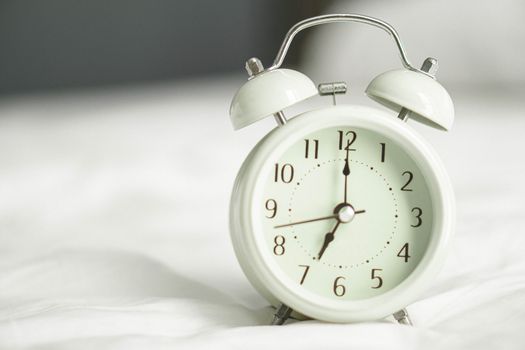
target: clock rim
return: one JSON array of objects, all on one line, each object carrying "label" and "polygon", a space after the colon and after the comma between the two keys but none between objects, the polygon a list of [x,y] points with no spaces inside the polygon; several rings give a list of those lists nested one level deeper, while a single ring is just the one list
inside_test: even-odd
[{"label": "clock rim", "polygon": [[[275,128],[258,143],[246,159],[238,174],[232,195],[230,211],[230,228],[232,240],[237,257],[244,272],[256,289],[272,304],[284,303],[300,313],[312,318],[333,322],[353,322],[380,319],[388,316],[412,303],[436,275],[445,258],[446,247],[454,230],[455,216],[455,206],[453,190],[444,167],[436,153],[429,144],[406,123],[381,110],[367,106],[351,105],[339,105],[305,112],[291,119],[283,126]],[[433,226],[427,249],[418,265],[400,284],[385,293],[369,298],[354,300],[331,300],[307,291],[286,281],[288,277],[279,269],[272,270],[271,266],[277,265],[267,250],[267,243],[263,241],[262,226],[256,223],[261,220],[259,207],[253,204],[261,194],[265,177],[259,175],[276,153],[280,154],[301,137],[317,130],[347,124],[380,133],[393,140],[414,160],[425,178],[432,199],[433,215]]]}]

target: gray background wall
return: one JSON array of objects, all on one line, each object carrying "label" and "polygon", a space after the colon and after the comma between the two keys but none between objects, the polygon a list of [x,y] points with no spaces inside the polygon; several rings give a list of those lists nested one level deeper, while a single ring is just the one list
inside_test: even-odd
[{"label": "gray background wall", "polygon": [[[267,62],[273,58],[286,31],[292,24],[305,17],[318,14],[321,6],[313,1],[243,0],[216,1],[212,0],[183,1],[149,0],[51,0],[41,1],[19,0],[3,0],[0,4],[0,95],[81,87],[136,83],[222,73],[242,70],[243,60],[255,54]],[[294,62],[293,51],[289,62]]]}]

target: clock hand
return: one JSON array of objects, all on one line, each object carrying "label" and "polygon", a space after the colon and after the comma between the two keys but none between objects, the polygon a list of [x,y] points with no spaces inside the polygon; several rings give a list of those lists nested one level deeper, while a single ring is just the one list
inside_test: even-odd
[{"label": "clock hand", "polygon": [[[325,220],[332,219],[334,218],[339,220],[339,214],[335,214],[329,216],[323,217],[307,220],[290,223],[274,226],[274,228],[279,228],[291,226],[300,224],[313,222]],[[353,213],[355,214],[359,214],[364,213],[367,211],[363,210],[358,210]]]},{"label": "clock hand", "polygon": [[347,200],[347,187],[348,175],[350,174],[349,161],[349,149],[347,146],[346,151],[346,155],[345,164],[343,170],[343,175],[345,176],[344,189],[344,203],[348,203]]},{"label": "clock hand", "polygon": [[307,220],[301,221],[285,224],[274,226],[274,228],[278,228],[296,225],[306,223],[324,220],[336,218],[338,218],[338,214],[334,214],[329,216],[323,217]]},{"label": "clock hand", "polygon": [[321,249],[318,254],[318,259],[320,260],[329,244],[334,240],[334,237],[335,233],[341,222],[339,221],[338,221],[332,231],[325,234],[323,245],[321,248]]},{"label": "clock hand", "polygon": [[[307,220],[292,222],[288,224],[284,224],[275,226],[272,228],[279,228],[284,227],[297,225],[301,224],[305,224],[311,222],[325,220],[332,219],[336,219],[340,221],[341,221],[339,218],[339,214],[333,214],[335,215],[325,216],[321,217],[323,218],[319,218]],[[361,210],[357,210],[353,213],[355,214],[361,214],[366,212],[367,211],[363,209]]]}]

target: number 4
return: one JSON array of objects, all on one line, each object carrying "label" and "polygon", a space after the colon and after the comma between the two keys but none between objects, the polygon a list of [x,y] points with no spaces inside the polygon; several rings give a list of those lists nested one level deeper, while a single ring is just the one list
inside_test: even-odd
[{"label": "number 4", "polygon": [[404,258],[404,262],[407,263],[409,258],[410,258],[409,251],[409,243],[405,243],[401,249],[398,253],[397,256],[403,258]]}]

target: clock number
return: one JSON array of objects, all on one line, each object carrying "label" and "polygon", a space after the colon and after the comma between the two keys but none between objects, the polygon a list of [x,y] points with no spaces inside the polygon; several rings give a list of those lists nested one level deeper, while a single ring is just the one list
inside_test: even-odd
[{"label": "clock number", "polygon": [[274,239],[275,247],[274,245],[273,251],[275,255],[280,256],[284,254],[285,253],[285,249],[284,244],[285,244],[285,240],[284,236],[280,235],[276,235]]},{"label": "clock number", "polygon": [[381,147],[381,162],[384,163],[385,161],[386,145],[385,143],[380,143]]},{"label": "clock number", "polygon": [[378,272],[382,271],[382,269],[372,269],[371,272],[371,279],[373,280],[377,280],[377,282],[376,286],[372,286],[371,288],[373,289],[377,289],[382,287],[383,283],[383,279],[378,275]]},{"label": "clock number", "polygon": [[355,149],[350,148],[351,146],[355,141],[357,137],[356,132],[352,131],[347,131],[345,134],[342,130],[338,130],[339,138],[339,150],[343,150],[343,146],[344,136],[346,136],[350,135],[351,136],[347,139],[347,143],[345,148],[344,146],[344,150],[353,151],[355,151]]},{"label": "clock number", "polygon": [[407,263],[409,258],[410,258],[409,251],[409,243],[405,243],[401,249],[398,253],[397,256],[403,258],[404,258],[404,262]]},{"label": "clock number", "polygon": [[345,277],[340,276],[335,279],[333,287],[333,291],[336,296],[340,297],[344,295],[346,291],[346,287],[342,284],[339,284],[340,279],[341,280],[345,281]]},{"label": "clock number", "polygon": [[293,180],[294,174],[294,169],[292,165],[288,163],[284,164],[280,169],[280,172],[279,169],[279,164],[277,163],[276,162],[275,167],[274,181],[278,183],[279,179],[284,183],[289,183]]},{"label": "clock number", "polygon": [[308,265],[299,265],[299,267],[301,267],[305,268],[305,269],[300,281],[300,285],[302,285],[304,282],[307,274],[310,268],[310,266]]},{"label": "clock number", "polygon": [[411,225],[411,227],[417,227],[421,226],[422,222],[422,217],[421,219],[422,213],[422,209],[418,207],[413,207],[411,211],[412,213],[416,212],[416,216],[417,222],[415,225]]},{"label": "clock number", "polygon": [[402,176],[408,175],[408,179],[404,186],[401,187],[401,191],[412,191],[412,189],[407,187],[411,182],[413,179],[413,175],[410,171],[406,171],[404,172],[403,172]]},{"label": "clock number", "polygon": [[[319,141],[320,140],[313,140],[314,154],[313,154],[315,159],[319,158],[318,157]],[[309,139],[305,139],[305,158],[309,158],[309,149],[310,141]]]},{"label": "clock number", "polygon": [[271,219],[275,217],[277,212],[277,202],[273,199],[268,199],[265,203],[265,207],[267,211],[271,212],[271,214],[270,215],[266,215],[267,218]]}]

